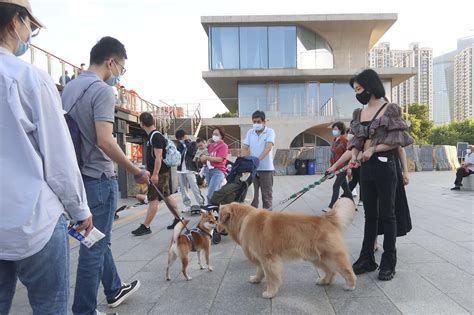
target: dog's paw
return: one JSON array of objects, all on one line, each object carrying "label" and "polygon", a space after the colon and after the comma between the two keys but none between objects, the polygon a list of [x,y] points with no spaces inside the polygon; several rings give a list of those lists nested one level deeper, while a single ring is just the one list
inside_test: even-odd
[{"label": "dog's paw", "polygon": [[263,299],[264,298],[272,299],[275,295],[274,293],[271,293],[267,291],[264,291],[262,295]]},{"label": "dog's paw", "polygon": [[355,289],[355,285],[351,286],[350,286],[346,284],[343,286],[343,288],[344,290],[349,291],[353,291]]},{"label": "dog's paw", "polygon": [[208,271],[212,271],[211,272],[213,271],[213,267],[212,266],[208,266],[207,270],[208,268]]},{"label": "dog's paw", "polygon": [[319,278],[316,283],[317,285],[321,285],[321,286],[325,285],[329,285],[330,284],[329,281],[324,278]]},{"label": "dog's paw", "polygon": [[261,279],[256,276],[250,276],[249,281],[250,283],[257,284],[261,282]]},{"label": "dog's paw", "polygon": [[203,270],[205,269],[205,267],[201,265],[200,264],[200,269]]},{"label": "dog's paw", "polygon": [[189,276],[185,279],[188,281],[191,281],[192,279],[193,278]]}]

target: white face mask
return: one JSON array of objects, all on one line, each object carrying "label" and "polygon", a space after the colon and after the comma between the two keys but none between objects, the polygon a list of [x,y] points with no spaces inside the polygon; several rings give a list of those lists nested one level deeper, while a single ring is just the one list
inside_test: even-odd
[{"label": "white face mask", "polygon": [[332,132],[333,136],[336,137],[340,136],[341,133],[340,132],[338,129],[333,129]]},{"label": "white face mask", "polygon": [[264,129],[264,125],[262,124],[258,124],[254,123],[253,125],[253,129],[257,131],[260,131]]},{"label": "white face mask", "polygon": [[221,139],[221,137],[216,135],[214,135],[213,134],[212,139],[214,142],[219,142]]}]

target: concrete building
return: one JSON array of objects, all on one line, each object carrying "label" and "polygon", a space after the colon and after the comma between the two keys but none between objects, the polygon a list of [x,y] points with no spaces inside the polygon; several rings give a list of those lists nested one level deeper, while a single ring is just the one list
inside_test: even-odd
[{"label": "concrete building", "polygon": [[[337,14],[331,15],[228,16],[205,16],[200,19],[209,39],[209,69],[202,74],[203,78],[229,110],[239,114],[236,118],[203,119],[203,125],[222,125],[236,139],[242,139],[251,125],[251,113],[258,109],[265,111],[269,120],[267,124],[276,131],[277,137],[275,145],[277,149],[287,149],[291,146],[313,146],[319,144],[328,144],[332,139],[329,125],[336,120],[350,121],[354,108],[361,106],[354,97],[354,93],[348,84],[349,79],[356,73],[369,66],[368,52],[382,36],[397,20],[397,14]],[[396,86],[413,76],[416,72],[415,68],[384,67],[377,70],[381,77],[388,93]]]},{"label": "concrete building", "polygon": [[474,86],[473,76],[474,70],[473,55],[474,45],[473,43],[459,52],[454,58],[454,118],[457,120],[464,120],[468,118],[474,118],[473,110],[474,96],[473,92]]},{"label": "concrete building", "polygon": [[390,50],[390,43],[384,42],[371,49],[369,56],[369,62],[371,66],[375,68],[400,67],[404,68],[409,67],[413,67],[417,69],[417,74],[408,80],[392,88],[392,101],[402,106],[414,103],[426,104],[429,107],[430,119],[433,120],[433,56],[431,48],[420,48],[418,43],[411,43],[408,50]]}]

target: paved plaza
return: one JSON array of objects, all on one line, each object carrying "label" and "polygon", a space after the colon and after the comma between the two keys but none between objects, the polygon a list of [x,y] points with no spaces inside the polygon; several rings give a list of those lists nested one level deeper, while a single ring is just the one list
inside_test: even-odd
[{"label": "paved plaza", "polygon": [[[119,220],[115,221],[112,248],[122,281],[141,280],[141,287],[138,292],[115,310],[120,314],[382,314],[468,314],[473,312],[473,226],[474,192],[461,191],[457,192],[450,191],[454,178],[454,171],[411,173],[407,190],[413,225],[413,229],[408,235],[397,239],[398,258],[397,273],[393,281],[383,282],[377,281],[377,271],[359,276],[356,289],[350,292],[343,291],[343,279],[338,275],[333,285],[325,287],[316,286],[317,273],[311,264],[303,261],[287,262],[284,266],[283,284],[277,296],[272,301],[261,297],[265,283],[256,285],[248,283],[248,279],[255,271],[254,267],[248,262],[241,249],[228,237],[223,237],[222,242],[211,247],[211,263],[214,268],[213,272],[199,270],[196,254],[191,252],[189,273],[194,279],[188,283],[179,273],[180,263],[176,262],[172,269],[172,281],[165,281],[165,269],[171,232],[165,229],[172,219],[167,209],[162,205],[152,226],[152,234],[135,238],[130,234],[143,220],[146,208],[142,206],[122,212]],[[332,182],[327,182],[309,192],[291,206],[289,210],[317,214],[328,204],[332,189]],[[310,182],[320,177],[316,176],[288,176],[275,178],[274,199],[276,203]],[[364,217],[360,206],[353,224],[344,234],[353,260],[357,259],[362,240]],[[11,314],[31,314],[25,289],[19,283]],[[78,253],[78,242],[71,242],[71,304],[76,275]],[[99,292],[100,310],[108,311],[102,292]],[[120,201],[133,205],[134,199]],[[376,255],[378,262],[381,255],[380,250]],[[192,217],[193,225],[198,217]]]}]

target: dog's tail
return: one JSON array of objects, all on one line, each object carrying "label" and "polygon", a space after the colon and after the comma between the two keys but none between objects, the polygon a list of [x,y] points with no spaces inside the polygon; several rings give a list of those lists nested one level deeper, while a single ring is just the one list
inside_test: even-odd
[{"label": "dog's tail", "polygon": [[327,214],[327,218],[336,224],[342,229],[346,228],[352,223],[355,213],[356,207],[354,201],[348,198],[344,197],[337,200],[333,207]]},{"label": "dog's tail", "polygon": [[175,243],[177,242],[178,238],[180,235],[182,231],[189,222],[189,220],[182,220],[175,225],[174,229],[172,242]]}]

